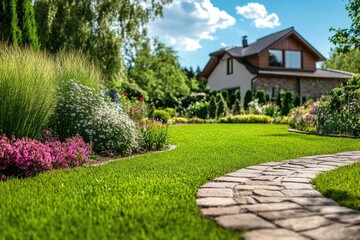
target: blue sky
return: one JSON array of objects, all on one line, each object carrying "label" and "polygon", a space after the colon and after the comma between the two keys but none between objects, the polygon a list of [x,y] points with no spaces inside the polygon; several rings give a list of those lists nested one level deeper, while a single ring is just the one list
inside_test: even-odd
[{"label": "blue sky", "polygon": [[164,9],[164,17],[149,24],[149,34],[153,37],[157,37],[162,41],[171,46],[177,51],[182,65],[203,68],[209,59],[210,53],[224,46],[241,45],[242,35],[247,35],[249,44],[266,35],[292,26],[317,49],[327,58],[332,45],[328,39],[332,34],[328,31],[331,26],[337,28],[350,26],[350,21],[345,8],[345,0],[265,0],[261,1],[227,0],[173,0],[173,3]]}]

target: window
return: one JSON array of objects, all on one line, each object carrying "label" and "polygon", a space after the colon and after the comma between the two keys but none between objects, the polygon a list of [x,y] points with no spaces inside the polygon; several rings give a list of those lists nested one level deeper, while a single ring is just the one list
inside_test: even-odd
[{"label": "window", "polygon": [[269,66],[280,67],[284,66],[283,65],[283,54],[282,50],[270,50],[268,51],[269,59]]},{"label": "window", "polygon": [[299,51],[285,51],[286,64],[285,65],[286,68],[301,68],[301,52]]},{"label": "window", "polygon": [[228,58],[227,61],[227,74],[233,74],[233,59],[232,58]]}]

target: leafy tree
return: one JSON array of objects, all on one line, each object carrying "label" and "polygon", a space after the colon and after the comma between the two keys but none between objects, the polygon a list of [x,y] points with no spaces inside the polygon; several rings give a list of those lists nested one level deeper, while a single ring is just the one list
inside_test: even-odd
[{"label": "leafy tree", "polygon": [[338,29],[332,28],[329,30],[336,33],[331,37],[330,36],[330,41],[337,46],[337,50],[340,52],[345,53],[349,52],[353,49],[360,49],[360,26],[359,28],[360,20],[360,1],[356,0],[349,0],[345,7],[348,12],[348,16],[349,16],[352,23],[349,28],[340,28]]},{"label": "leafy tree", "polygon": [[109,79],[124,77],[125,66],[121,48],[127,49],[129,54],[133,49],[146,34],[146,24],[151,20],[162,15],[163,6],[171,2],[171,0],[135,1],[125,0],[111,1],[89,0],[78,1],[68,0],[35,0],[36,21],[42,48],[45,48],[51,52],[56,53],[62,49],[71,50],[75,49],[84,51],[89,54]]},{"label": "leafy tree", "polygon": [[336,49],[331,49],[330,56],[330,58],[325,61],[324,60],[323,67],[328,68],[337,69],[350,72],[359,73],[360,73],[360,49],[353,49],[346,53],[342,53],[340,50]]},{"label": "leafy tree", "polygon": [[173,49],[156,40],[153,43],[151,49],[150,40],[145,40],[136,52],[136,56],[132,60],[133,64],[129,67],[128,72],[129,76],[143,89],[148,93],[150,100],[160,106],[164,105],[166,99],[170,99],[176,97],[184,96],[189,94],[189,89],[186,83],[186,74],[181,70],[178,57]]},{"label": "leafy tree", "polygon": [[34,15],[34,10],[30,0],[0,0],[0,40],[10,42],[14,44],[23,46],[25,45],[33,47],[35,49],[39,49],[39,44],[36,32],[36,27]]},{"label": "leafy tree", "polygon": [[246,110],[248,109],[248,105],[252,100],[253,102],[253,94],[252,89],[251,91],[250,89],[246,91],[244,99],[244,109]]},{"label": "leafy tree", "polygon": [[262,90],[260,90],[256,92],[255,100],[256,99],[258,99],[258,103],[261,104],[265,104],[266,102],[266,93]]},{"label": "leafy tree", "polygon": [[216,99],[213,95],[210,100],[209,107],[209,118],[214,119],[218,118],[217,117],[217,104]]},{"label": "leafy tree", "polygon": [[284,97],[283,104],[281,110],[281,115],[286,116],[290,111],[293,107],[293,96],[291,92],[286,92]]}]

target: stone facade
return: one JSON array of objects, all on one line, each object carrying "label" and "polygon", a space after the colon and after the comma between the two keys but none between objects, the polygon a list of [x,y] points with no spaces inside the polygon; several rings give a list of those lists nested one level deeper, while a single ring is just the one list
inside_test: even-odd
[{"label": "stone facade", "polygon": [[263,90],[273,98],[276,98],[279,90],[289,91],[296,95],[301,97],[306,96],[307,99],[311,98],[316,99],[327,93],[328,91],[341,85],[341,83],[346,82],[346,80],[338,79],[329,79],[321,78],[323,79],[294,77],[280,76],[270,76],[272,77],[264,76],[259,76],[253,84],[253,91]]}]

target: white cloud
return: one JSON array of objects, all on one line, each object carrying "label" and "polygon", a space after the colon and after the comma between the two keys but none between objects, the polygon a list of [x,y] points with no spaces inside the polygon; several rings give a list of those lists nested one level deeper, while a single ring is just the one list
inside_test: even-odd
[{"label": "white cloud", "polygon": [[264,5],[257,3],[250,3],[244,6],[237,6],[236,9],[237,13],[241,15],[245,18],[248,19],[252,19],[255,26],[255,27],[260,28],[273,28],[281,25],[278,15],[275,13],[268,14],[268,13]]},{"label": "white cloud", "polygon": [[224,47],[228,46],[223,42],[221,42],[221,46]]},{"label": "white cloud", "polygon": [[210,0],[174,0],[172,4],[164,8],[164,19],[158,19],[148,25],[150,36],[163,38],[176,48],[177,50],[186,51],[195,51],[201,47],[200,41],[205,40],[214,40],[214,33],[219,29],[225,29],[235,24],[236,20],[225,11],[223,11],[213,5]]}]

